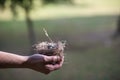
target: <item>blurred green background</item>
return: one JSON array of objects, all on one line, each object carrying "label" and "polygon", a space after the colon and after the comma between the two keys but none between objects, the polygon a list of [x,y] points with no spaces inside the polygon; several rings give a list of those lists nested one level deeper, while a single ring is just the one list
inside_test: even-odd
[{"label": "blurred green background", "polygon": [[[54,79],[61,80],[120,80],[120,75],[119,77],[120,71],[120,40],[118,37],[120,36],[119,23],[118,18],[120,11],[120,0],[0,0],[0,50],[2,51],[11,52],[16,54],[25,55],[29,55],[33,54],[30,49],[34,43],[37,43],[43,41],[48,41],[47,37],[44,35],[43,28],[46,28],[51,38],[55,41],[62,40],[66,40],[67,42],[67,46],[65,52],[65,61],[63,67],[59,70],[53,72],[48,75],[45,75],[41,73],[32,70],[26,69],[1,69],[0,72],[0,80],[56,80]],[[9,5],[12,3],[12,4],[11,8]],[[117,38],[113,37],[117,35]]]}]

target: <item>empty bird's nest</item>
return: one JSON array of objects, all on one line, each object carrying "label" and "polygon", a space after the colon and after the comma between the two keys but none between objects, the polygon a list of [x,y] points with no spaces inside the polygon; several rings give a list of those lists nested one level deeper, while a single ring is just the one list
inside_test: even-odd
[{"label": "empty bird's nest", "polygon": [[50,42],[44,41],[46,42],[41,42],[37,44],[36,43],[33,47],[34,49],[37,53],[49,56],[57,55],[62,57],[63,55],[64,50],[65,46],[65,40],[64,42],[60,41],[56,42]]}]

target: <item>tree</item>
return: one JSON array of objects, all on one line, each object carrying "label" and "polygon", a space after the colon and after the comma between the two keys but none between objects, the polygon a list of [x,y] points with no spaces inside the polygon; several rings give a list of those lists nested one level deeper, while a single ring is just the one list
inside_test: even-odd
[{"label": "tree", "polygon": [[114,39],[119,38],[120,38],[120,15],[118,16],[117,27],[115,33],[113,36]]},{"label": "tree", "polygon": [[[8,3],[9,1],[10,5],[9,4],[10,8],[14,15],[17,15],[17,7],[21,7],[24,11],[26,16],[24,17],[26,17],[26,21],[28,29],[28,33],[30,41],[30,45],[33,45],[35,41],[35,36],[34,32],[33,23],[31,19],[30,18],[30,11],[33,7],[33,0],[0,0],[0,5],[1,9],[5,9],[7,3]],[[31,54],[33,52],[31,48],[30,51],[31,49]]]},{"label": "tree", "polygon": [[120,36],[120,16],[119,14],[117,25],[117,29],[116,33]]}]

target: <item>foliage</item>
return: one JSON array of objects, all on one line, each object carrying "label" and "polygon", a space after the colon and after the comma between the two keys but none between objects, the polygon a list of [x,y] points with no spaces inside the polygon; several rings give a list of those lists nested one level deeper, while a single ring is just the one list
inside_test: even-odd
[{"label": "foliage", "polygon": [[[14,14],[15,16],[17,13],[17,8],[20,7],[24,9],[25,11],[29,13],[32,8],[33,8],[34,4],[34,0],[0,0],[0,7],[1,9],[5,9],[6,7],[6,5],[10,7],[11,10]],[[70,3],[73,1],[71,0],[39,0],[42,1],[43,5],[46,5],[50,3],[56,4],[57,3]],[[8,3],[9,3],[9,4],[8,5]]]},{"label": "foliage", "polygon": [[7,0],[0,0],[0,8],[4,9],[5,8],[5,4]]},{"label": "foliage", "polygon": [[42,0],[43,4],[56,3],[72,3],[72,0]]},{"label": "foliage", "polygon": [[[18,6],[24,9],[24,10],[28,12],[32,9],[33,5],[33,0],[0,0],[0,7],[3,9],[7,8],[6,7],[6,5],[10,7],[11,10],[14,14],[15,16],[17,13],[17,8]],[[11,4],[6,4],[9,2]]]}]

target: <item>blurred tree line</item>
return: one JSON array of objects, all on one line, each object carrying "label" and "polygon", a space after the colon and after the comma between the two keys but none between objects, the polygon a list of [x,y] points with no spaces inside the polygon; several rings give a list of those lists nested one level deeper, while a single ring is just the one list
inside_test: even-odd
[{"label": "blurred tree line", "polygon": [[[0,9],[2,9],[2,10],[6,9],[6,5],[7,7],[8,5],[11,10],[14,16],[17,16],[18,12],[16,11],[18,11],[18,7],[22,8],[24,10],[26,22],[28,30],[29,37],[30,43],[30,45],[33,45],[36,41],[35,36],[34,29],[33,25],[34,26],[32,21],[30,17],[30,11],[34,8],[35,4],[34,6],[34,0],[0,0]],[[71,4],[75,1],[73,0],[38,0],[43,3],[42,4],[42,5],[53,4],[64,4],[62,3],[67,4]],[[119,37],[120,35],[120,15],[118,18],[117,27],[114,37]],[[32,50],[31,48],[30,50]]]}]

